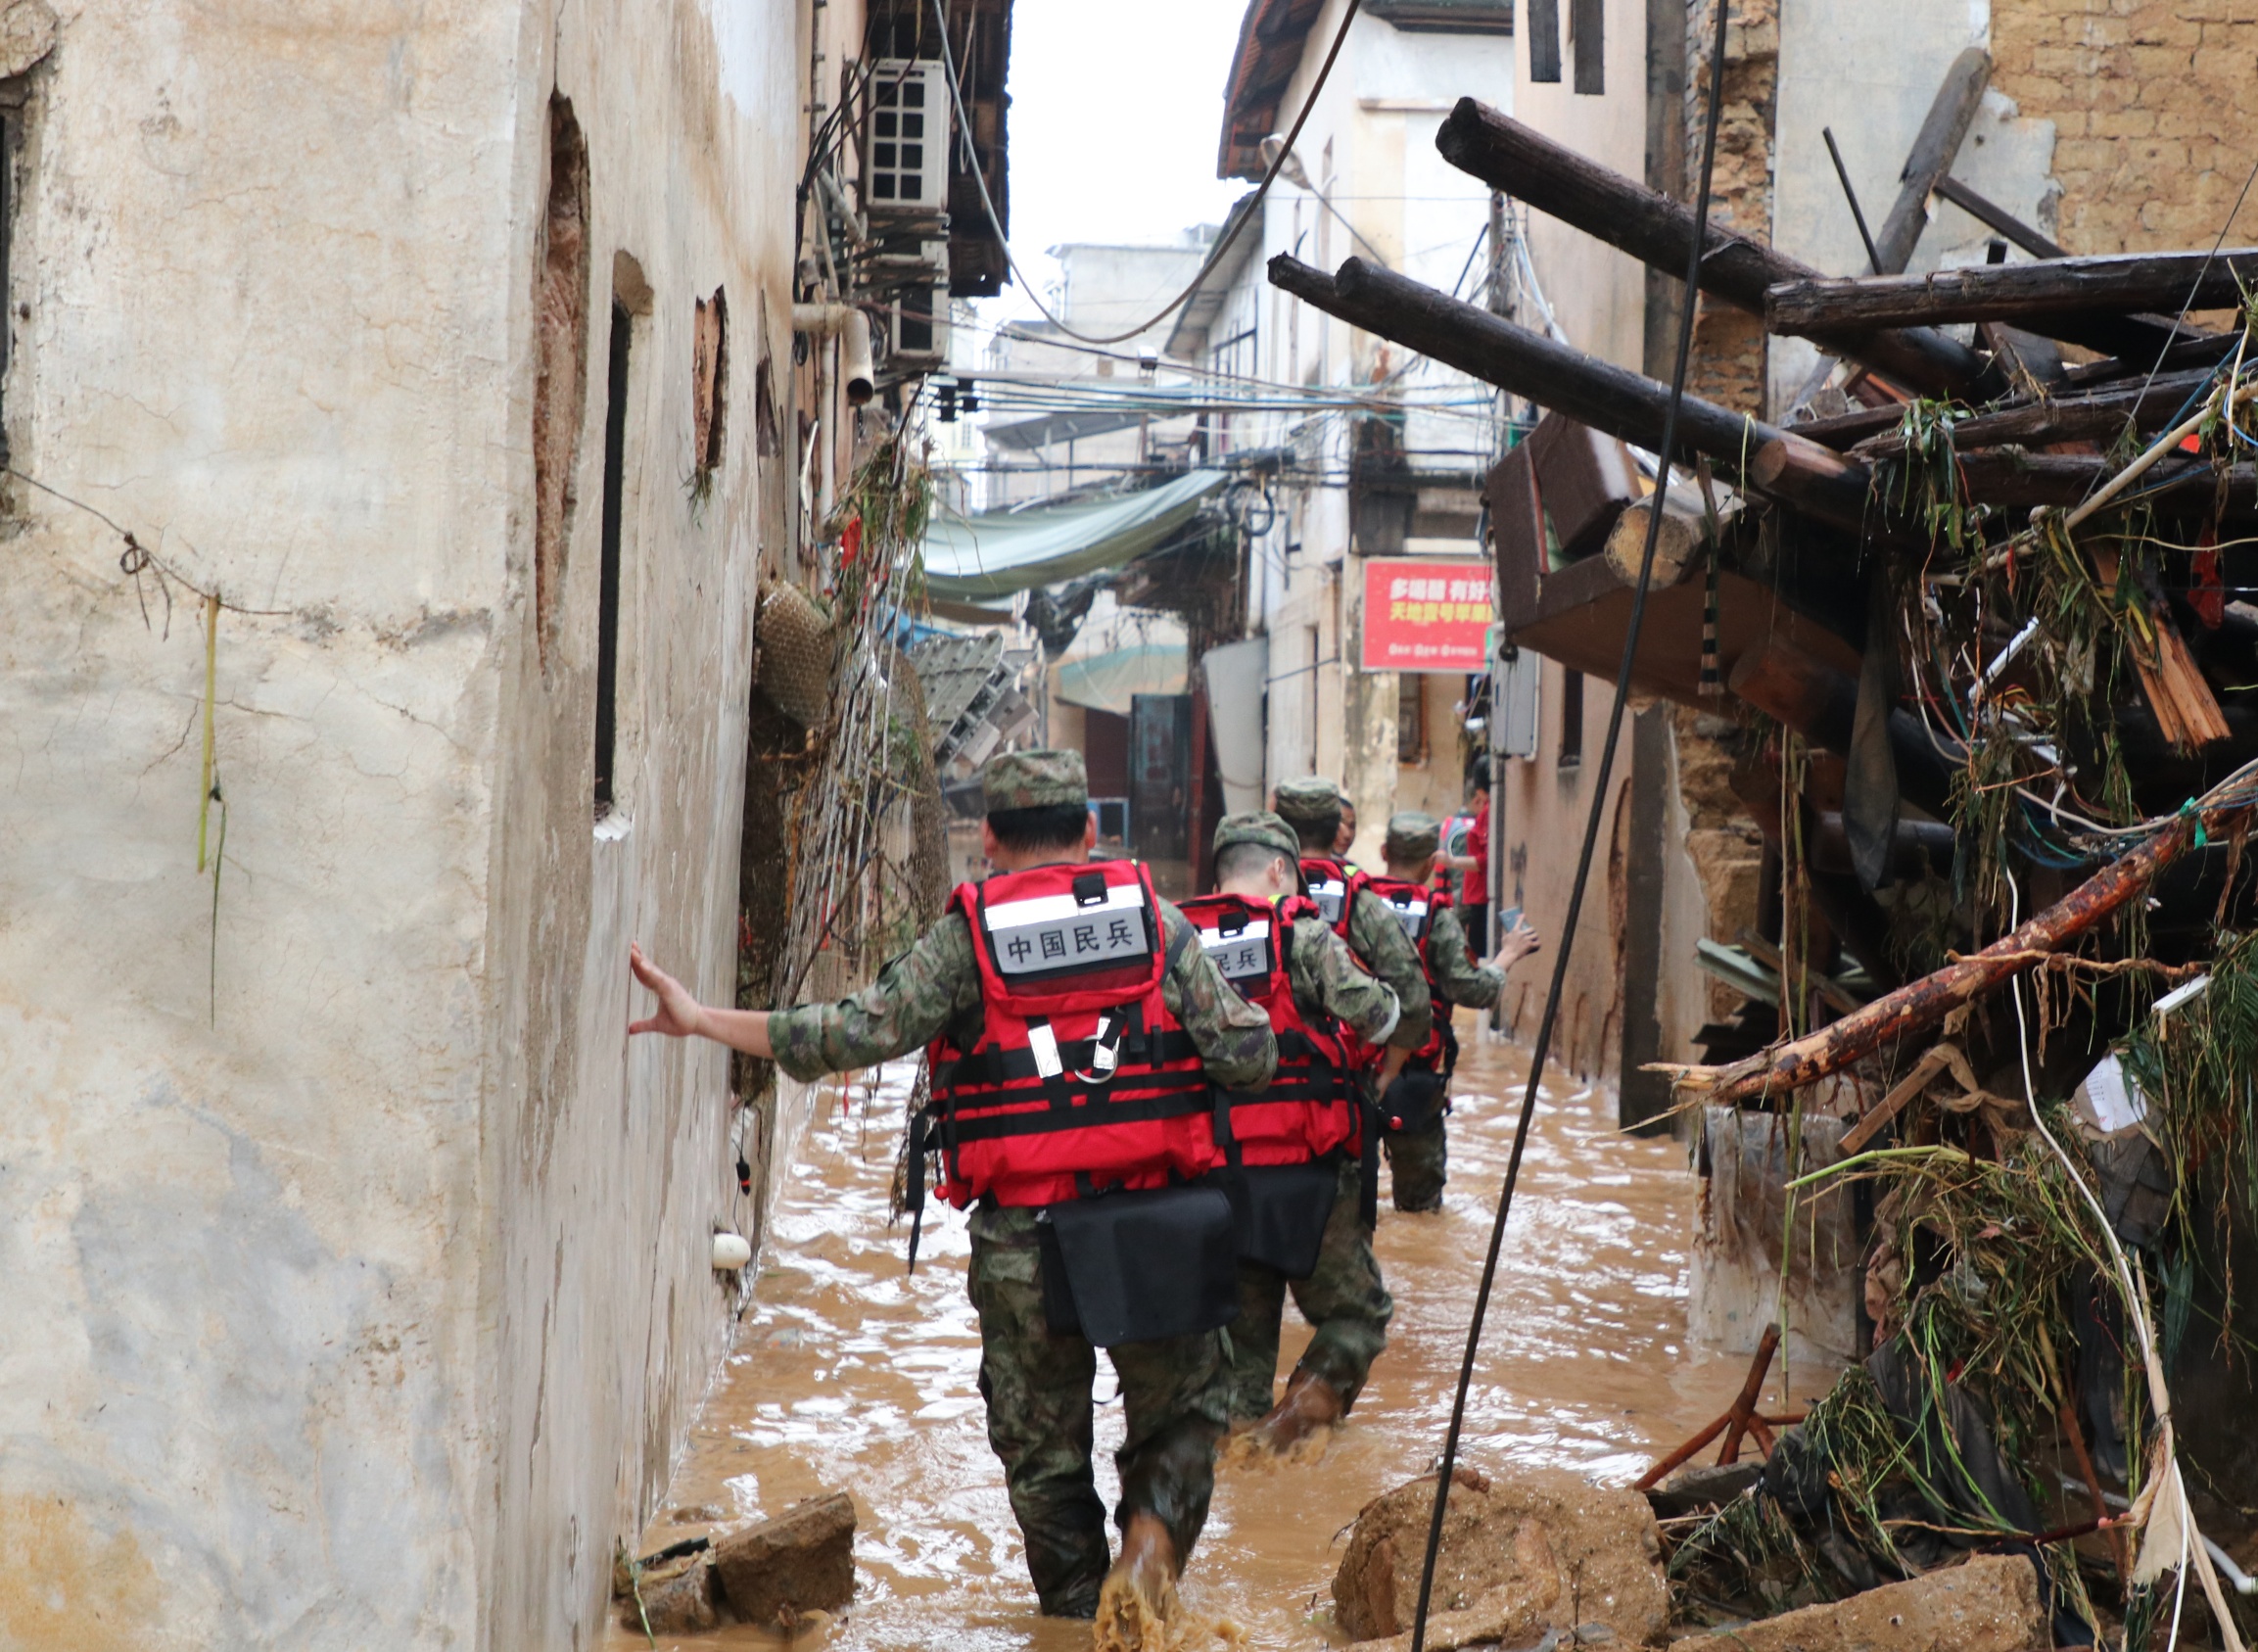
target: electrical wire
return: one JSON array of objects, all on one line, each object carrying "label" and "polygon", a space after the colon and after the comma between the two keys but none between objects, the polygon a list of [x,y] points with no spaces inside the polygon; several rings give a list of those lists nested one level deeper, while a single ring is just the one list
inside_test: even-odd
[{"label": "electrical wire", "polygon": [[[1626,709],[1665,512],[1649,511],[1647,529],[1583,841],[1570,894],[1550,985],[1530,1056],[1528,1080],[1470,1326],[1436,1483],[1410,1641],[1410,1652],[1423,1652],[1437,1560],[1468,1398],[1504,1237],[1568,971],[1603,818],[1608,810],[1610,781]],[[1667,455],[1672,453],[1689,370],[1691,347],[1704,236],[1692,236],[1683,287],[1690,300],[1681,306],[1670,392],[1658,451],[1665,456],[1664,484],[1667,488]],[[1717,0],[1698,195],[1692,220],[1697,226],[1708,222],[1722,103],[1726,37],[1732,0]]]},{"label": "electrical wire", "polygon": [[[1086,344],[1101,346],[1123,343],[1152,329],[1190,300],[1261,207],[1325,87],[1361,6],[1361,0],[1348,0],[1341,23],[1300,110],[1250,200],[1233,217],[1189,284],[1151,318],[1125,331],[1103,336],[1076,331],[1052,311],[1013,256],[1001,219],[994,207],[983,170],[971,168],[985,212],[1009,265],[1040,312],[1063,333]],[[944,71],[961,131],[969,127],[948,35],[943,0],[932,0],[934,14],[940,21]]]}]

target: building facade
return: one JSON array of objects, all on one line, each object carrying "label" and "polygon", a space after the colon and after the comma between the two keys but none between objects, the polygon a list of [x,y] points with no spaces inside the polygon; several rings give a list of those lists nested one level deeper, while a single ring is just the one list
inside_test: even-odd
[{"label": "building facade", "polygon": [[[737,1279],[711,1266],[717,1230],[752,1234],[807,1099],[789,1088],[740,1100],[714,1047],[629,1038],[631,939],[725,1002],[736,987],[755,616],[763,588],[820,567],[831,501],[886,423],[884,385],[866,409],[848,392],[848,323],[822,312],[874,289],[824,273],[831,243],[796,204],[811,155],[826,156],[851,222],[870,178],[825,114],[858,79],[865,9],[804,2],[296,6],[18,2],[6,14],[6,517],[16,569],[0,690],[14,762],[1,871],[0,1313],[0,1521],[21,1563],[0,1585],[0,1643],[150,1647],[587,1647],[603,1634],[615,1551],[640,1529],[731,1328]],[[1001,80],[1010,6],[982,0],[992,64],[961,66],[1001,195]],[[980,232],[948,241],[938,282],[994,291]],[[878,338],[879,378],[899,380],[918,341]]]}]

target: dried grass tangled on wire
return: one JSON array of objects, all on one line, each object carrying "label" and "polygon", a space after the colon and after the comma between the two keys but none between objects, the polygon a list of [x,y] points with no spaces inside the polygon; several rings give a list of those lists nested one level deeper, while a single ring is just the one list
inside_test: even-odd
[{"label": "dried grass tangled on wire", "polygon": [[780,1005],[796,1002],[822,950],[835,937],[860,945],[860,896],[870,862],[878,855],[885,812],[913,795],[918,777],[906,772],[905,743],[890,727],[894,699],[886,672],[902,621],[922,588],[921,545],[932,495],[929,474],[898,435],[880,444],[853,474],[830,523],[840,549],[833,605],[837,619],[830,716],[815,736],[812,764],[793,806],[789,831],[791,925],[778,972]]}]

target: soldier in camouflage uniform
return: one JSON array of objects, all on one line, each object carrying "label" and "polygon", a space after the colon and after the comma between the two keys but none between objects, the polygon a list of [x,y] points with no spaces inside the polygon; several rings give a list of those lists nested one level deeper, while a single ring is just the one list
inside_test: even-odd
[{"label": "soldier in camouflage uniform", "polygon": [[[1361,890],[1349,909],[1346,940],[1352,956],[1396,994],[1402,1017],[1392,1041],[1414,1049],[1425,1040],[1432,1021],[1431,994],[1418,953],[1387,901]],[[1297,835],[1303,857],[1332,857],[1344,802],[1339,786],[1319,777],[1282,782],[1274,792],[1274,810]]]},{"label": "soldier in camouflage uniform", "polygon": [[[1524,919],[1501,942],[1494,963],[1477,966],[1456,909],[1446,905],[1435,910],[1430,920],[1425,962],[1433,979],[1436,1015],[1446,1018],[1454,1006],[1487,1009],[1499,1000],[1508,968],[1537,948],[1538,936]],[[1439,1210],[1446,1179],[1447,1152],[1444,1111],[1439,1109],[1426,1126],[1386,1136],[1385,1145],[1390,1167],[1393,1203],[1398,1209],[1412,1212]],[[1439,844],[1439,826],[1434,816],[1409,810],[1390,817],[1383,848],[1389,877],[1425,884],[1431,880]]]},{"label": "soldier in camouflage uniform", "polygon": [[[1094,1618],[1108,1575],[1105,1509],[1094,1488],[1092,1400],[1096,1349],[1082,1336],[1050,1333],[1044,1308],[1036,1210],[982,1202],[971,1210],[968,1291],[979,1317],[983,1351],[980,1387],[1042,1611],[1052,1616]],[[864,990],[834,1004],[775,1013],[707,1009],[634,949],[634,972],[661,1001],[660,1012],[630,1030],[703,1035],[776,1063],[798,1080],[869,1066],[921,1048],[955,1025],[968,1046],[981,1030],[981,983],[966,920],[954,908]],[[1211,1491],[1214,1443],[1229,1422],[1229,1343],[1218,1331],[1116,1346],[1110,1352],[1125,1409],[1126,1438],[1116,1456],[1122,1494],[1115,1515],[1124,1536],[1117,1575],[1151,1606],[1165,1603],[1205,1520]],[[1095,840],[1082,756],[1069,751],[1011,753],[993,760],[983,773],[987,860],[1002,872],[1086,859]],[[1196,1046],[1210,1081],[1231,1089],[1258,1089],[1270,1081],[1277,1054],[1267,1016],[1227,985],[1174,905],[1158,902],[1166,961],[1162,997]],[[1027,826],[1048,820],[1052,830],[1030,839]]]},{"label": "soldier in camouflage uniform", "polygon": [[[1241,1315],[1229,1328],[1232,1347],[1232,1414],[1235,1429],[1252,1423],[1255,1441],[1275,1451],[1349,1411],[1384,1345],[1393,1306],[1371,1248],[1372,1231],[1362,1218],[1358,1163],[1344,1157],[1313,1272],[1294,1281],[1264,1262],[1245,1257],[1239,1261]],[[1393,991],[1358,965],[1331,925],[1311,912],[1295,920],[1286,952],[1290,983],[1298,1010],[1310,1022],[1340,1021],[1369,1044],[1388,1049],[1384,1083],[1422,1038],[1402,1042],[1400,1007]],[[1271,904],[1298,888],[1299,838],[1278,814],[1259,812],[1227,816],[1213,837],[1218,886],[1225,893]],[[1272,1408],[1285,1298],[1289,1291],[1315,1334],[1289,1380],[1286,1395]]]}]

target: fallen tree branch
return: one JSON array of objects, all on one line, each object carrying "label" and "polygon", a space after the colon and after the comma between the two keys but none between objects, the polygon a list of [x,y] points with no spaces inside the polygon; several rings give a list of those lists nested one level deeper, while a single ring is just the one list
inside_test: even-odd
[{"label": "fallen tree branch", "polygon": [[[2090,929],[2142,892],[2157,873],[2177,860],[2190,844],[2196,823],[2185,814],[1990,947],[1927,975],[1814,1032],[1719,1067],[1650,1062],[1644,1070],[1669,1073],[1675,1088],[1710,1104],[1729,1105],[1800,1089],[1892,1044],[1940,1023],[1951,1011],[1990,992]],[[2210,805],[2217,812],[2245,813],[2252,800],[2239,796],[2231,803]],[[2211,795],[2215,797],[2248,777],[2238,774]]]}]

